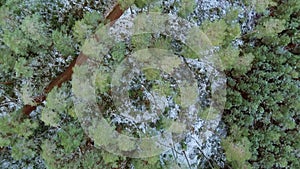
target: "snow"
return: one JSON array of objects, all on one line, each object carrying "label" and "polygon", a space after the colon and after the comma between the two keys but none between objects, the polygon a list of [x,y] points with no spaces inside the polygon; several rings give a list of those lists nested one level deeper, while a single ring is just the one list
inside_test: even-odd
[{"label": "snow", "polygon": [[[196,117],[199,110],[197,106],[191,105],[186,109],[187,111],[185,116],[187,116],[186,122],[191,124],[189,130],[187,130],[182,141],[186,146],[186,150],[183,149],[180,142],[175,142],[178,140],[174,140],[174,147],[167,151],[161,154],[161,161],[167,160],[172,155],[174,160],[184,166],[197,166],[205,160],[199,150],[208,158],[212,155],[219,152],[214,151],[213,142],[219,142],[220,138],[211,139],[216,136],[215,135],[214,131],[219,125],[221,114],[212,120],[205,121],[199,117]],[[110,29],[110,34],[118,41],[122,41],[127,40],[134,34],[133,30],[134,26],[134,20],[137,14],[131,14],[130,10],[127,10],[123,16],[118,20],[115,23]],[[166,34],[176,39],[178,39],[182,42],[186,41],[188,30],[196,24],[180,19],[174,15],[169,15],[169,19],[166,23],[166,30],[158,30],[161,34]],[[200,73],[205,74],[220,75],[214,69],[214,68],[199,60],[187,59],[187,63],[192,67],[199,70]],[[197,79],[198,85],[199,99],[205,99],[204,95],[210,95],[207,92],[208,79]],[[179,105],[171,106],[168,115],[168,119],[178,119],[179,116],[178,112],[182,111]],[[223,5],[227,7],[229,5],[225,1],[221,2],[213,1],[209,4],[210,1],[203,1],[206,6],[202,9],[208,10],[217,5]],[[136,123],[139,129],[145,132],[148,128],[146,123],[137,124],[142,119],[141,115],[134,118],[130,118],[130,122]],[[221,79],[225,77],[221,76],[218,82],[211,82],[212,90],[226,83],[226,79]],[[124,118],[116,115],[113,121],[119,124],[126,123],[128,119],[124,121]],[[156,100],[160,100],[161,107],[165,107],[167,105],[172,105],[167,100],[167,98],[162,98],[160,99],[156,98]],[[130,102],[128,102],[123,106],[126,108],[132,108]],[[153,119],[152,115],[145,113],[142,116],[149,115],[148,119]],[[128,82],[129,79],[123,77],[122,82]],[[138,71],[134,66],[132,72]],[[122,114],[126,117],[124,108]],[[130,114],[130,111],[126,112]],[[179,77],[181,76],[179,72]]]}]

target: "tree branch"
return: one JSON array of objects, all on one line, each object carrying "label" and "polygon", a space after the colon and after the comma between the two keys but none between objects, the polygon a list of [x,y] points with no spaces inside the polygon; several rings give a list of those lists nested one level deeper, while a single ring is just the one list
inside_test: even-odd
[{"label": "tree branch", "polygon": [[9,81],[5,82],[0,82],[0,85],[11,85],[15,82]]}]

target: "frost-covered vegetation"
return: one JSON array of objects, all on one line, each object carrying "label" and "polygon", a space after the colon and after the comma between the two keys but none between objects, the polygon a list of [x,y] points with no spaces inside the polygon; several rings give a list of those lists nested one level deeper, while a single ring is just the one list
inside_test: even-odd
[{"label": "frost-covered vegetation", "polygon": [[[136,114],[118,113],[112,102],[109,70],[114,70],[122,60],[141,49],[150,48],[170,49],[186,64],[196,77],[200,107],[198,116],[190,125],[187,134],[167,152],[148,158],[133,158],[115,155],[98,147],[97,141],[109,145],[111,140],[105,137],[110,131],[99,128],[100,134],[93,138],[82,126],[78,112],[79,102],[75,98],[78,94],[89,95],[89,91],[76,84],[76,78],[85,80],[88,70],[81,67],[74,67],[75,79],[71,82],[67,81],[47,93],[46,101],[40,103],[38,98],[46,94],[44,88],[56,77],[77,57],[81,50],[85,51],[90,50],[85,44],[86,40],[92,37],[105,20],[105,16],[115,1],[59,0],[1,0],[0,5],[0,138],[0,168],[150,168],[285,168],[300,168],[300,84],[299,80],[300,64],[300,1],[296,0],[237,0],[204,1],[180,0],[121,0],[117,1],[125,11],[126,16],[156,12],[171,14],[185,19],[193,26],[206,35],[210,43],[209,48],[223,65],[218,68],[226,74],[226,103],[221,117],[207,111],[211,101],[212,89],[205,66],[199,61],[196,53],[183,43],[161,34],[143,34],[131,36],[125,34],[125,39],[112,47],[103,58],[95,79],[97,102],[103,115],[110,123],[115,131],[138,138],[148,137],[163,132],[173,124],[183,110],[178,97],[182,95],[193,96],[189,90],[180,91],[177,82],[167,73],[152,69],[144,69],[139,72],[134,72],[135,77],[130,80],[128,94],[132,108],[147,112],[152,109],[150,103],[154,101],[167,107],[159,116],[150,116],[152,120],[148,123],[142,123],[131,120]],[[130,152],[134,150],[134,146],[128,142],[117,142],[122,151]],[[28,115],[22,112],[24,104],[38,107]],[[211,120],[215,126],[212,131],[204,131],[205,122]],[[111,32],[123,33],[116,26],[112,26]],[[177,60],[165,60],[165,64],[176,64]],[[131,24],[130,16],[124,24]],[[152,90],[156,92],[155,96],[150,94]],[[151,143],[142,145],[147,148]]]}]

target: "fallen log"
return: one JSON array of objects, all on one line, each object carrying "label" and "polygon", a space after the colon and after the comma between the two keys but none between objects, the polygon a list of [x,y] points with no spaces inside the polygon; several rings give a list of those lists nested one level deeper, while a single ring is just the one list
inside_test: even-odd
[{"label": "fallen log", "polygon": [[[86,62],[88,58],[89,57],[85,55],[81,52],[78,56],[78,57],[74,59],[66,70],[60,75],[52,81],[51,82],[48,86],[46,86],[44,90],[44,94],[37,97],[33,99],[36,104],[34,105],[24,105],[22,109],[23,114],[28,115],[30,115],[31,112],[36,109],[36,107],[40,104],[45,100],[46,100],[47,94],[55,87],[61,87],[62,83],[63,83],[72,79],[71,78],[73,73],[73,67],[76,65],[80,65]],[[111,26],[114,22],[115,21],[120,18],[124,11],[119,4],[116,4],[112,9],[106,16],[105,19],[105,23],[110,23]]]}]

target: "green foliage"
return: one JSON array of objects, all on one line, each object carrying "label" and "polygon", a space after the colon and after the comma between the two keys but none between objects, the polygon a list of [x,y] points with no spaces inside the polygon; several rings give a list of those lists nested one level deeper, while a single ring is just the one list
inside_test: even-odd
[{"label": "green foliage", "polygon": [[25,159],[29,159],[34,157],[36,153],[35,151],[36,147],[36,144],[30,140],[22,139],[18,139],[12,148],[12,154],[11,154],[14,159],[17,160]]},{"label": "green foliage", "polygon": [[24,120],[20,122],[19,119],[19,112],[14,112],[10,115],[12,116],[7,115],[2,117],[0,117],[0,129],[1,127],[0,135],[1,137],[0,142],[0,146],[1,148],[6,147],[12,147],[11,151],[11,155],[14,160],[18,160],[29,159],[33,158],[36,154],[37,147],[35,143],[32,138],[33,135],[34,137],[34,132],[38,127],[38,123],[34,121],[27,119]]},{"label": "green foliage", "polygon": [[141,70],[143,71],[143,72],[146,78],[146,79],[150,80],[154,80],[159,79],[160,75],[160,70],[152,68],[145,68]]},{"label": "green foliage", "polygon": [[45,140],[41,146],[42,151],[41,156],[44,160],[45,164],[47,168],[52,169],[57,168],[58,163],[59,161],[57,160],[60,155],[55,153],[54,150],[57,149],[56,145],[51,142],[52,141],[46,140]]},{"label": "green foliage", "polygon": [[232,138],[228,137],[222,141],[222,147],[224,148],[227,160],[232,164],[233,168],[251,168],[247,162],[245,162],[251,158],[251,153],[249,150],[249,148],[251,145],[250,141],[245,137],[241,139],[242,140],[238,142],[234,142]]},{"label": "green foliage", "polygon": [[52,39],[54,43],[55,47],[61,54],[65,56],[72,55],[74,54],[74,50],[73,43],[71,36],[68,35],[62,31],[55,30],[52,34]]},{"label": "green foliage", "polygon": [[140,159],[136,159],[132,160],[133,166],[138,169],[139,168],[147,169],[151,169],[156,168],[156,169],[160,169],[163,167],[160,164],[160,157],[158,156],[152,156],[154,157]]},{"label": "green foliage", "polygon": [[138,8],[143,8],[148,5],[150,5],[150,4],[155,2],[156,1],[158,0],[135,0],[134,3]]},{"label": "green foliage", "polygon": [[119,137],[118,146],[121,151],[129,152],[136,149],[135,142],[130,140],[127,136],[122,135],[120,136]]},{"label": "green foliage", "polygon": [[51,43],[49,43],[49,40],[47,36],[46,26],[45,23],[41,22],[41,16],[40,16],[36,14],[31,16],[26,16],[22,22],[22,23],[20,26],[21,30],[23,31],[27,38],[31,40],[34,44],[35,45],[43,47],[51,45]]},{"label": "green foliage", "polygon": [[167,81],[162,80],[164,81],[159,81],[159,83],[154,85],[152,90],[156,92],[161,96],[162,96],[166,97],[171,95],[172,92],[171,83]]},{"label": "green foliage", "polygon": [[218,117],[218,113],[214,113],[211,109],[210,111],[210,108],[206,108],[205,110],[201,110],[198,112],[198,116],[202,119],[207,120],[212,120],[217,118]]},{"label": "green foliage", "polygon": [[195,1],[191,0],[181,0],[180,5],[182,6],[179,9],[178,15],[181,17],[187,18],[186,17],[191,13],[192,13],[196,5]]},{"label": "green foliage", "polygon": [[134,4],[139,8],[142,8],[146,6],[147,5],[147,1],[150,1],[148,0],[135,0]]},{"label": "green foliage", "polygon": [[105,164],[108,165],[109,165],[113,168],[116,168],[118,166],[117,161],[119,161],[119,156],[115,155],[114,154],[103,151],[101,154]]},{"label": "green foliage", "polygon": [[14,69],[16,73],[16,77],[31,77],[33,75],[33,71],[29,69],[31,68],[27,66],[28,62],[25,58],[21,57],[23,58],[20,58],[15,62]]},{"label": "green foliage", "polygon": [[51,45],[51,41],[49,40],[48,33],[46,28],[46,24],[42,21],[41,16],[37,14],[33,14],[35,15],[30,15],[26,16],[23,20],[16,22],[18,21],[14,21],[11,19],[6,19],[7,18],[11,18],[11,16],[2,16],[5,18],[4,20],[8,22],[13,22],[8,26],[9,25],[5,22],[1,24],[3,24],[3,32],[4,30],[3,38],[3,42],[16,54],[20,55],[25,56],[28,51],[38,52],[42,52],[45,49]]},{"label": "green foliage", "polygon": [[113,48],[112,47],[111,54],[113,58],[116,63],[119,63],[124,59],[126,50],[126,46],[124,42],[121,42],[117,43]]},{"label": "green foliage", "polygon": [[256,37],[259,38],[273,36],[278,36],[278,33],[282,32],[285,28],[286,21],[285,20],[269,18],[265,18],[267,19],[262,19],[260,23],[262,23],[261,24],[257,26],[255,32],[256,30]]},{"label": "green foliage", "polygon": [[29,39],[25,38],[25,37],[24,33],[20,30],[18,29],[16,29],[12,31],[6,30],[4,31],[3,38],[3,42],[16,54],[18,54],[24,56],[27,54],[28,47],[32,45]]},{"label": "green foliage", "polygon": [[[285,48],[289,41],[296,31],[293,26],[295,23],[290,22],[292,13],[290,9],[297,13],[299,9],[296,1],[288,1],[272,8],[272,17],[265,13],[260,19],[255,29],[255,33],[247,35],[245,38],[249,38],[254,41],[254,45],[246,44],[242,49],[241,53],[250,60],[244,60],[248,64],[252,59],[251,69],[247,70],[240,70],[244,73],[238,73],[236,68],[232,71],[227,71],[228,79],[227,100],[225,113],[223,118],[229,127],[230,131],[228,138],[234,138],[232,142],[236,144],[242,142],[243,138],[247,138],[251,143],[249,150],[252,154],[248,161],[253,168],[298,168],[300,165],[298,161],[297,151],[300,145],[295,140],[299,140],[299,127],[297,126],[300,109],[299,108],[299,80],[298,75],[294,72],[299,72],[299,56],[291,53]],[[234,159],[233,154],[226,153],[227,159]],[[287,12],[283,12],[282,6],[285,6]],[[229,150],[230,146],[225,147],[225,152]],[[231,161],[232,166],[239,165]],[[287,9],[287,5],[295,5]]]},{"label": "green foliage", "polygon": [[145,7],[150,5],[150,4],[155,2],[156,1],[158,0],[118,0],[118,2],[121,6],[122,9],[126,9],[134,4],[136,7],[141,8],[145,8]]},{"label": "green foliage", "polygon": [[10,72],[11,72],[11,71],[14,67],[15,61],[13,57],[11,57],[12,53],[9,49],[2,47],[0,47],[1,48],[1,52],[2,52],[0,56],[0,73],[4,73],[6,74]]},{"label": "green foliage", "polygon": [[231,44],[233,40],[238,39],[241,35],[241,30],[240,25],[237,21],[238,15],[238,10],[234,9],[228,11],[227,15],[225,15],[223,19],[217,20],[213,22],[205,21],[201,24],[201,29],[208,38],[214,47],[215,46],[225,46],[225,47]]},{"label": "green foliage", "polygon": [[240,49],[236,46],[233,45],[233,41],[241,36],[241,30],[240,25],[237,21],[238,14],[238,10],[234,9],[228,11],[227,15],[222,19],[212,22],[206,21],[202,23],[201,28],[203,32],[208,38],[212,45],[219,48],[216,53],[221,62],[217,61],[216,60],[216,64],[224,70],[229,70],[234,69],[236,73],[241,71],[245,74],[249,68],[253,58],[251,55],[245,55],[242,57],[240,57]]},{"label": "green foliage", "polygon": [[103,21],[104,17],[103,19],[103,14],[102,16],[99,12],[93,11],[91,12],[85,13],[83,17],[84,22],[88,25],[90,25],[94,27],[95,29],[98,26],[101,21]]},{"label": "green foliage", "polygon": [[103,19],[103,16],[97,12],[93,12],[84,14],[83,19],[76,21],[72,29],[73,29],[74,33],[73,34],[76,40],[82,44],[83,44],[84,41],[92,35],[99,24]]},{"label": "green foliage", "polygon": [[41,120],[47,125],[49,125],[55,127],[59,126],[59,124],[61,120],[61,115],[65,113],[75,117],[75,115],[71,108],[73,103],[67,92],[69,90],[67,85],[65,84],[63,84],[63,85],[59,90],[56,86],[48,95],[46,101],[46,107],[44,108],[43,109],[41,113]]},{"label": "green foliage", "polygon": [[57,127],[59,126],[60,118],[59,114],[56,112],[50,109],[45,109],[47,108],[43,109],[42,113],[41,114],[41,119],[45,124],[53,127]]},{"label": "green foliage", "polygon": [[155,48],[163,49],[168,50],[172,49],[171,48],[171,39],[168,37],[162,37],[164,38],[159,38],[155,39],[153,46]]},{"label": "green foliage", "polygon": [[82,128],[79,127],[75,125],[71,124],[70,124],[62,128],[58,133],[58,139],[60,140],[60,144],[63,146],[64,150],[64,152],[68,154],[69,153],[73,152],[76,148],[78,148],[82,141],[83,137],[83,132]]},{"label": "green foliage", "polygon": [[15,136],[27,138],[31,136],[34,132],[34,131],[38,126],[37,122],[34,122],[28,119],[25,120],[19,123],[15,123],[17,120],[18,122],[18,113],[20,112],[13,112],[12,116],[8,116],[0,117],[0,122],[1,131],[0,131],[2,135],[9,136]]},{"label": "green foliage", "polygon": [[136,51],[137,50],[144,49],[149,47],[151,43],[151,34],[147,33],[142,34],[134,35],[131,40],[132,45]]},{"label": "green foliage", "polygon": [[9,138],[4,138],[6,137],[2,136],[2,134],[0,134],[1,138],[0,136],[0,148],[7,147],[12,144],[11,143],[11,142]]},{"label": "green foliage", "polygon": [[298,11],[299,11],[300,7],[300,2],[296,0],[290,0],[283,3],[282,4],[280,0],[273,0],[276,4],[273,12],[276,17],[277,18],[282,19],[286,19],[288,20],[292,18],[289,18],[292,14]]},{"label": "green foliage", "polygon": [[102,145],[107,147],[109,145],[113,145],[117,143],[117,140],[115,140],[114,135],[111,133],[114,133],[114,127],[110,127],[106,126],[107,124],[106,125],[103,119],[101,122],[101,124],[98,124],[98,122],[94,122],[96,126],[94,127],[89,127],[89,133],[94,136],[94,140],[97,145]]},{"label": "green foliage", "polygon": [[212,45],[217,46],[221,45],[224,40],[225,40],[227,25],[225,21],[226,20],[218,20],[213,22],[205,21],[201,26],[201,28],[204,33],[209,39],[212,44]]},{"label": "green foliage", "polygon": [[49,140],[44,140],[42,146],[41,144],[42,152],[42,156],[45,162],[47,168],[54,169],[58,168],[69,169],[75,168],[92,169],[99,169],[112,168],[108,165],[105,165],[103,161],[104,161],[102,157],[103,152],[101,150],[93,148],[83,149],[82,153],[78,154],[77,155],[73,153],[67,154],[62,153],[57,145]]},{"label": "green foliage", "polygon": [[191,48],[187,46],[183,46],[182,51],[182,56],[184,56],[186,58],[197,59],[202,57],[198,55],[195,51],[195,49],[191,49]]},{"label": "green foliage", "polygon": [[61,88],[58,89],[56,86],[54,89],[52,89],[50,93],[48,93],[46,102],[46,106],[47,108],[60,113],[67,110],[67,109],[72,103],[72,102],[69,97],[69,93],[65,90],[68,90],[68,88],[67,84],[63,84]]},{"label": "green foliage", "polygon": [[240,24],[238,23],[233,23],[229,24],[229,25],[226,30],[226,34],[227,32],[226,36],[225,40],[226,40],[224,45],[231,43],[232,41],[236,39],[241,37],[241,31]]},{"label": "green foliage", "polygon": [[247,72],[247,70],[249,70],[253,57],[252,55],[246,55],[242,57],[240,57],[240,49],[231,45],[225,48],[221,48],[218,52],[217,55],[218,55],[221,61],[222,65],[220,65],[223,69],[228,70],[235,69],[236,72],[240,73],[242,73],[238,71],[244,70],[242,71]]},{"label": "green foliage", "polygon": [[236,24],[237,22],[238,16],[240,12],[241,9],[239,8],[233,8],[233,7],[229,9],[224,17],[224,19],[226,22],[226,23],[230,25],[231,24]]},{"label": "green foliage", "polygon": [[83,163],[81,164],[82,168],[87,169],[102,169],[106,168],[105,164],[102,164],[102,152],[101,154],[100,150],[94,149],[89,151],[88,151],[78,160],[78,163]]},{"label": "green foliage", "polygon": [[268,7],[276,5],[276,4],[277,3],[272,0],[255,0],[251,2],[254,4],[254,5],[257,12],[260,13],[265,12]]},{"label": "green foliage", "polygon": [[23,87],[22,85],[21,93],[22,91],[22,100],[24,104],[28,105],[32,105],[32,106],[36,105],[32,97],[32,91],[33,91],[32,87],[27,84],[26,83]]},{"label": "green foliage", "polygon": [[134,4],[135,0],[118,0],[118,2],[120,5],[122,9],[126,9],[132,5]]},{"label": "green foliage", "polygon": [[239,53],[240,53],[239,49],[232,46],[230,46],[224,49],[220,50],[219,54],[220,60],[221,58],[222,62],[225,67],[225,69],[226,69],[230,70],[229,69],[234,67],[237,66],[238,59],[239,57]]},{"label": "green foliage", "polygon": [[237,64],[239,65],[234,68],[233,72],[232,72],[235,76],[244,74],[248,72],[250,70],[251,70],[252,63],[254,59],[255,56],[251,53],[247,53],[243,55],[244,56],[239,57],[239,60]]},{"label": "green foliage", "polygon": [[79,20],[81,21],[76,21],[74,26],[73,28],[74,34],[74,38],[75,36],[76,40],[82,43],[92,34],[92,26],[85,23],[83,22],[85,21]]},{"label": "green foliage", "polygon": [[110,78],[111,78],[109,73],[106,72],[101,70],[97,70],[95,74],[95,78],[93,79],[96,81],[94,81],[96,89],[97,89],[101,92],[99,93],[104,93],[108,91],[110,87]]}]

